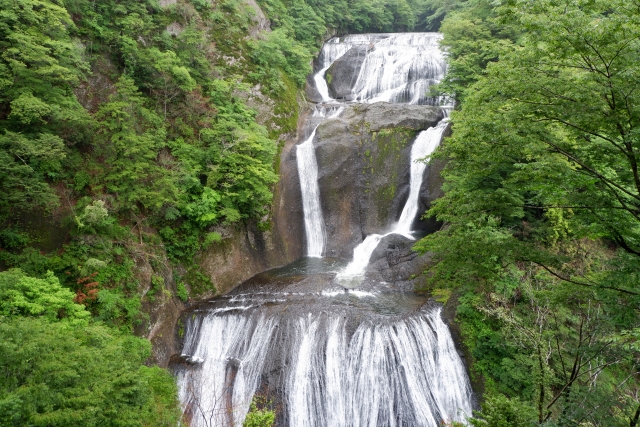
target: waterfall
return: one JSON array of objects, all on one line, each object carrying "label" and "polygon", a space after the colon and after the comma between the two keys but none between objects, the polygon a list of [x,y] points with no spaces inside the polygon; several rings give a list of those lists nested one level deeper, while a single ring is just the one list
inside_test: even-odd
[{"label": "waterfall", "polygon": [[421,132],[413,143],[411,152],[410,187],[410,192],[397,224],[392,231],[383,235],[375,234],[368,235],[361,244],[354,248],[352,261],[341,271],[336,276],[337,280],[345,286],[356,285],[363,276],[368,265],[371,257],[379,242],[385,237],[391,234],[400,234],[413,240],[411,227],[417,215],[420,189],[423,181],[423,177],[426,166],[424,159],[432,154],[437,147],[448,124],[448,117],[438,122],[438,125]]},{"label": "waterfall", "polygon": [[314,81],[317,89],[322,98],[322,102],[331,102],[334,100],[329,96],[329,92],[325,76],[326,72],[335,61],[341,57],[354,46],[352,43],[339,43],[339,38],[334,38],[325,43],[325,44],[319,58],[319,62],[321,63],[321,70],[314,75]]},{"label": "waterfall", "polygon": [[440,143],[443,134],[448,124],[448,119],[444,119],[436,126],[421,132],[416,139],[412,146],[410,161],[411,161],[410,172],[410,193],[402,211],[399,221],[393,232],[400,234],[409,234],[411,231],[411,227],[417,215],[420,189],[423,181],[423,177],[426,166],[424,159],[432,154]]},{"label": "waterfall", "polygon": [[[425,308],[413,316],[390,319],[379,317],[362,320],[351,333],[348,323],[354,320],[343,311],[326,311],[315,314],[290,315],[286,312],[269,312],[267,308],[256,308],[232,314],[208,313],[199,328],[189,325],[188,329],[198,331],[197,338],[185,347],[185,355],[203,362],[179,374],[181,399],[190,410],[192,427],[219,426],[241,426],[251,399],[262,377],[272,375],[272,367],[267,365],[266,360],[288,361],[289,367],[276,382],[284,388],[282,416],[291,427],[440,426],[442,421],[464,421],[471,413],[470,390],[463,365],[456,351],[448,329],[441,319],[440,308]],[[199,391],[201,397],[196,400],[193,390]],[[286,329],[287,337],[280,335]]]},{"label": "waterfall", "polygon": [[307,240],[307,256],[314,257],[321,257],[325,246],[325,233],[324,224],[320,202],[318,179],[318,170],[313,141],[318,126],[316,126],[308,139],[303,143],[298,145],[296,150],[298,172],[302,195],[305,228]]},{"label": "waterfall", "polygon": [[[313,142],[317,129],[322,121],[314,127],[310,136],[302,143],[297,146],[296,150],[298,174],[300,182],[303,205],[304,221],[307,240],[307,256],[314,257],[322,257],[326,239],[323,216],[320,201],[320,193],[318,183],[318,169]],[[338,117],[344,108],[340,107],[327,108],[325,107],[319,107],[314,110],[312,117],[317,117],[321,119]]]},{"label": "waterfall", "polygon": [[296,148],[297,166],[301,188],[308,256],[287,266],[257,275],[226,296],[219,297],[195,309],[185,320],[185,339],[179,365],[176,369],[180,398],[186,420],[191,427],[241,427],[255,394],[272,401],[277,413],[276,425],[283,427],[438,427],[454,421],[464,423],[471,414],[471,390],[465,369],[438,306],[425,303],[424,297],[408,292],[335,288],[334,277],[341,281],[360,280],[378,243],[388,234],[398,233],[411,238],[411,226],[418,213],[419,192],[426,165],[418,160],[429,156],[440,142],[448,120],[419,134],[411,149],[410,192],[397,225],[387,234],[370,234],[354,251],[353,260],[343,269],[344,263],[322,257],[327,239],[321,206],[316,155],[313,143],[318,128],[324,121],[339,117],[345,105],[332,98],[324,75],[331,66],[355,47],[366,46],[366,53],[358,72],[354,74],[349,98],[359,103],[382,101],[413,104],[437,104],[442,102],[427,95],[428,87],[441,79],[446,70],[443,54],[437,49],[441,34],[429,33],[365,34],[332,39],[325,44],[319,57],[314,80],[324,103],[316,105],[308,120],[305,134]]},{"label": "waterfall", "polygon": [[317,89],[325,102],[335,101],[330,97],[325,74],[332,64],[355,46],[367,46],[367,52],[348,99],[363,103],[383,102],[438,105],[447,100],[430,98],[427,93],[430,86],[441,81],[446,72],[446,63],[444,54],[439,48],[439,42],[442,38],[441,33],[401,33],[399,34],[376,34],[354,35],[329,40],[323,47],[319,59],[321,70],[313,76]]}]

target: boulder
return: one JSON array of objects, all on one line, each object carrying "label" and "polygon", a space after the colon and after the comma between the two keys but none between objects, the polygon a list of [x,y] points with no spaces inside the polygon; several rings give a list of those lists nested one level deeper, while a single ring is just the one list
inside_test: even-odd
[{"label": "boulder", "polygon": [[404,236],[397,234],[390,234],[382,239],[372,255],[367,270],[367,276],[379,275],[381,279],[387,282],[399,285],[406,283],[408,284],[408,290],[414,290],[417,284],[415,281],[430,264],[432,257],[430,253],[420,255],[411,249],[416,240],[411,240]]},{"label": "boulder", "polygon": [[[443,118],[440,108],[379,103],[371,105],[354,105],[347,108],[339,118],[325,120],[318,128],[314,140],[318,164],[320,195],[327,235],[326,256],[351,259],[353,249],[369,234],[376,233],[383,234],[391,230],[398,219],[408,196],[410,175],[409,171],[411,146],[418,132],[434,125]],[[436,193],[435,189],[427,186],[426,197]],[[424,204],[431,203],[427,199]]]},{"label": "boulder", "polygon": [[330,95],[334,99],[350,101],[354,99],[353,90],[367,53],[371,48],[366,45],[359,45],[352,48],[340,58],[335,61],[327,71],[325,77],[327,81]]}]

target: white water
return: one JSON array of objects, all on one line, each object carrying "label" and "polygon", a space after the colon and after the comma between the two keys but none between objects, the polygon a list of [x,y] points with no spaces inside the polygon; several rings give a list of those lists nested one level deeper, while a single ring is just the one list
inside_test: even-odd
[{"label": "white water", "polygon": [[[304,298],[304,294],[268,292],[237,295],[203,315],[188,318],[183,357],[191,364],[178,373],[180,400],[192,427],[241,427],[253,396],[267,383],[278,400],[277,411],[284,427],[398,427],[413,426],[440,427],[442,421],[465,421],[471,413],[471,391],[464,367],[438,309],[425,309],[402,316],[373,316],[367,313],[331,309],[346,291],[316,291],[306,304],[293,305],[288,298]],[[327,69],[353,46],[366,44],[370,48],[355,82],[353,96],[359,102],[383,101],[422,104],[435,102],[424,95],[428,86],[441,78],[445,70],[442,54],[437,48],[438,34],[352,35],[328,42],[322,50],[320,72],[313,76],[324,101],[333,105],[317,106],[312,115],[313,132],[297,149],[298,169],[302,192],[308,256],[322,257],[326,238],[317,182],[318,170],[313,143],[318,124],[343,112],[331,98],[324,76]],[[393,231],[409,236],[411,224],[415,218],[424,165],[414,160],[428,156],[439,142],[445,125],[441,124],[419,135],[412,149],[411,192],[398,224]],[[354,250],[354,260],[338,275],[347,278],[362,275],[376,246],[385,235],[373,234]],[[357,290],[348,290],[361,302],[381,303],[381,295]],[[319,299],[329,302],[325,305],[313,306]],[[288,295],[286,300],[273,297]],[[414,164],[423,169],[414,171]]]},{"label": "white water", "polygon": [[[296,151],[298,174],[300,182],[302,197],[305,228],[307,243],[307,256],[312,257],[322,257],[326,241],[326,236],[320,200],[320,193],[318,183],[318,169],[313,140],[320,122],[314,128],[310,136],[301,144],[297,145]],[[334,118],[339,116],[344,108],[342,107],[319,107],[314,110],[312,117],[326,118]]]},{"label": "white water", "polygon": [[[204,319],[198,333],[189,330],[188,335],[192,342],[187,342],[185,348],[193,350],[190,360],[202,361],[198,367],[178,373],[179,397],[187,411],[194,414],[189,427],[241,426],[248,411],[253,396],[258,385],[271,335],[276,325],[275,318],[261,318],[255,321],[250,317],[239,315],[220,315],[213,313]],[[236,370],[232,387],[227,380],[228,371],[231,366]]]},{"label": "white water", "polygon": [[[441,81],[446,72],[446,63],[444,55],[438,45],[443,36],[438,33],[402,33],[398,34],[374,34],[352,35],[341,38],[333,38],[324,45],[319,58],[321,69],[313,78],[324,102],[336,102],[330,97],[325,76],[326,72],[334,62],[343,56],[354,46],[367,46],[367,52],[358,74],[350,97],[357,102],[370,103],[383,101],[387,102],[416,104],[439,103],[445,100],[432,100],[426,95],[430,86]],[[348,284],[362,277],[373,252],[382,238],[393,233],[401,234],[411,239],[411,226],[418,213],[419,192],[426,164],[418,160],[429,156],[439,144],[448,121],[444,120],[436,126],[420,133],[412,147],[411,160],[410,194],[396,227],[388,233],[383,235],[374,234],[366,237],[364,241],[354,249],[353,260],[336,277],[341,283]],[[323,219],[305,215],[305,224],[309,221],[323,221]],[[311,256],[320,256],[311,254],[311,246],[307,252]],[[320,228],[316,225],[314,230]]]},{"label": "white water", "polygon": [[[471,413],[471,391],[462,362],[455,349],[448,329],[441,319],[440,309],[431,309],[409,317],[388,321],[362,321],[352,334],[348,332],[347,321],[342,313],[307,314],[290,317],[274,315],[266,316],[259,309],[250,314],[222,316],[211,314],[204,318],[198,333],[192,332],[184,351],[195,360],[205,360],[201,364],[179,374],[180,398],[192,415],[191,427],[216,426],[241,426],[249,404],[262,376],[270,372],[266,360],[287,360],[291,364],[282,374],[284,412],[290,427],[440,426],[442,421],[464,421]],[[278,331],[287,330],[286,342],[279,339]]]},{"label": "white water", "polygon": [[339,38],[334,38],[326,42],[320,55],[319,60],[321,63],[321,70],[313,76],[316,87],[322,98],[323,102],[331,102],[334,100],[329,96],[329,91],[325,77],[326,72],[334,62],[345,54],[350,49],[355,45],[351,43],[339,43]]},{"label": "white water", "polygon": [[347,286],[358,283],[363,277],[371,256],[381,240],[391,234],[400,234],[413,240],[411,226],[417,217],[420,191],[426,166],[425,158],[431,155],[439,145],[449,120],[445,118],[436,126],[421,132],[413,143],[411,153],[410,188],[410,194],[403,208],[399,221],[392,231],[383,235],[377,234],[368,235],[362,243],[355,247],[352,261],[341,271],[336,276],[337,280]]},{"label": "white water", "polygon": [[440,99],[435,100],[428,97],[427,92],[430,86],[440,81],[446,73],[446,64],[444,53],[438,48],[442,35],[438,33],[400,33],[398,34],[374,34],[352,35],[341,38],[334,38],[325,43],[319,58],[321,70],[314,75],[315,86],[325,102],[335,101],[330,96],[325,77],[326,72],[334,62],[356,46],[368,46],[367,52],[348,99],[363,103],[386,102],[416,104],[437,104],[444,101]]},{"label": "white water", "polygon": [[321,257],[325,246],[326,239],[323,216],[320,201],[318,181],[318,170],[313,141],[317,129],[317,125],[308,139],[303,143],[298,145],[296,150],[298,172],[302,195],[305,228],[307,240],[307,256],[314,257]]},{"label": "white water", "polygon": [[403,208],[399,221],[393,232],[400,234],[408,234],[412,232],[411,227],[418,213],[418,209],[420,190],[423,180],[423,176],[427,165],[425,159],[433,153],[440,143],[443,134],[448,124],[448,119],[444,119],[435,127],[430,128],[420,133],[412,146],[411,154],[410,185],[410,193],[408,199]]}]

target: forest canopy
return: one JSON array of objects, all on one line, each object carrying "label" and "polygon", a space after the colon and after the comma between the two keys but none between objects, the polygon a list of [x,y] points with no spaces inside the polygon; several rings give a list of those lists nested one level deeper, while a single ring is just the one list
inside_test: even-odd
[{"label": "forest canopy", "polygon": [[429,272],[432,286],[458,289],[458,319],[474,359],[473,370],[484,378],[487,406],[474,425],[502,425],[513,411],[532,414],[523,425],[636,426],[640,413],[638,395],[640,272],[640,189],[637,170],[638,153],[639,93],[640,10],[634,1],[529,1],[511,0],[497,3],[469,2],[468,7],[448,15],[442,25],[444,44],[450,52],[450,73],[440,89],[456,97],[459,107],[452,115],[453,133],[437,153],[446,160],[444,195],[428,213],[445,222],[442,230],[422,240],[416,248],[435,252],[439,263]]}]

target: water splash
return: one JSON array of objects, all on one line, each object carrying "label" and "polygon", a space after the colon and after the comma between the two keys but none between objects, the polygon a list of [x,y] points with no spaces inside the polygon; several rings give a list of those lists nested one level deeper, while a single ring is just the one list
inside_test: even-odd
[{"label": "water splash", "polygon": [[[463,364],[455,349],[450,333],[441,318],[440,309],[424,309],[408,317],[369,319],[361,320],[353,332],[349,332],[349,318],[342,312],[294,315],[271,313],[259,309],[242,315],[209,315],[203,318],[199,329],[188,325],[190,333],[199,330],[195,339],[188,335],[186,343],[198,343],[185,346],[185,355],[205,361],[181,373],[179,379],[181,399],[190,410],[192,427],[242,425],[252,396],[262,379],[272,376],[276,365],[267,365],[266,360],[286,362],[290,368],[280,371],[280,379],[274,379],[276,388],[281,390],[285,425],[293,427],[440,426],[442,421],[464,422],[471,413],[471,391]],[[287,330],[285,342],[277,332]],[[199,395],[189,393],[198,389]]]}]

